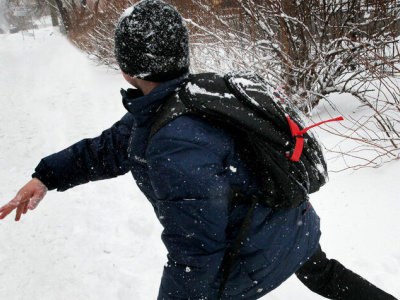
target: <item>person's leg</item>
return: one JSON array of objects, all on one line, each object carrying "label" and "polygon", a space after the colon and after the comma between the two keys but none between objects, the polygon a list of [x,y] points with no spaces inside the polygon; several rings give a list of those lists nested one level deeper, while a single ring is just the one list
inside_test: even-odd
[{"label": "person's leg", "polygon": [[328,299],[353,300],[397,300],[396,298],[378,288],[360,276],[347,269],[337,261],[333,259],[328,259],[319,245],[317,252],[295,273],[301,282],[314,292]]}]

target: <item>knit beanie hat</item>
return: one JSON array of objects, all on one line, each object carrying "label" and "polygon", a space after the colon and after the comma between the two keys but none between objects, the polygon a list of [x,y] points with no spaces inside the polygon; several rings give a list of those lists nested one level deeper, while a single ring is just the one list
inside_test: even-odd
[{"label": "knit beanie hat", "polygon": [[189,37],[187,28],[182,17],[174,7],[159,0],[142,0],[125,11],[121,16],[115,31],[115,55],[120,68],[123,72],[132,77],[157,82],[161,82],[173,79],[181,76],[189,71]]}]

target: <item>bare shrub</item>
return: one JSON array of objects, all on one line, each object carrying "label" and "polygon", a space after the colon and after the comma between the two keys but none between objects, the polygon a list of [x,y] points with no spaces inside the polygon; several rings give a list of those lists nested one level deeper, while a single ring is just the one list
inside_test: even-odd
[{"label": "bare shrub", "polygon": [[[114,32],[116,24],[121,13],[135,1],[109,0],[111,1],[103,2],[96,1],[87,3],[84,9],[80,9],[75,6],[75,11],[78,11],[72,22],[74,24],[68,33],[68,38],[79,48],[88,53],[91,58],[100,64],[105,65],[114,69],[118,69],[114,56]],[[70,10],[74,9],[71,6]]]}]

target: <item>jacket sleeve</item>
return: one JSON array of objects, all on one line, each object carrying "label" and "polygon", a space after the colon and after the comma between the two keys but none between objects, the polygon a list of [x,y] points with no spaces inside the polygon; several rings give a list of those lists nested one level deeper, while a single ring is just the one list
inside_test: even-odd
[{"label": "jacket sleeve", "polygon": [[133,119],[132,115],[128,113],[119,121],[110,128],[104,131],[100,136],[90,139],[85,139],[59,152],[46,157],[41,160],[32,177],[38,178],[46,185],[49,190],[57,189],[59,191],[64,191],[72,187],[92,181],[112,178],[126,173],[130,170],[130,166],[128,158],[128,152],[129,140],[133,124]]},{"label": "jacket sleeve", "polygon": [[[229,140],[219,131],[205,124],[199,124],[193,127],[191,122],[185,123],[186,117],[181,117],[170,123],[175,123],[169,128],[163,128],[152,139],[147,150],[147,159],[150,170],[150,178],[157,197],[157,210],[160,221],[164,227],[162,238],[168,250],[168,264],[165,266],[160,290],[159,299],[214,299],[218,288],[216,284],[219,268],[225,252],[225,232],[228,220],[228,197],[230,189],[225,162],[229,152]],[[178,138],[171,133],[174,127],[184,129],[179,132]]]}]

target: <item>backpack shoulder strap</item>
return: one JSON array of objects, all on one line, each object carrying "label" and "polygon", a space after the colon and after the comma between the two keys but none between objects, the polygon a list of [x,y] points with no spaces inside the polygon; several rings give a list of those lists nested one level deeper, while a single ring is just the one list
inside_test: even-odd
[{"label": "backpack shoulder strap", "polygon": [[157,112],[154,124],[153,124],[149,138],[149,141],[153,137],[156,132],[173,120],[183,115],[188,114],[193,111],[183,103],[180,98],[179,92],[176,92],[165,100],[165,101],[160,107]]},{"label": "backpack shoulder strap", "polygon": [[203,74],[190,75],[186,81],[179,89],[179,90],[166,99],[159,109],[156,116],[155,121],[152,127],[151,133],[149,138],[151,139],[157,131],[175,119],[183,115],[189,115],[187,114],[202,116],[214,120],[226,121],[223,115],[215,114],[210,107],[219,103],[222,98],[235,98],[230,92],[222,76],[214,73],[201,73]]}]

